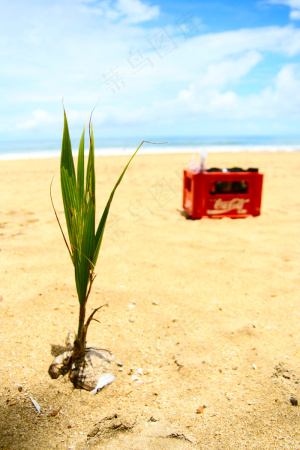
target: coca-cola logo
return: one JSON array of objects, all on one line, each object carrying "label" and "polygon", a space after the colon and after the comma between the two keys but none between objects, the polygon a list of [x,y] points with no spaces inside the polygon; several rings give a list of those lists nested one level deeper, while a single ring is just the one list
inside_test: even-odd
[{"label": "coca-cola logo", "polygon": [[238,214],[246,214],[247,210],[244,208],[245,204],[249,202],[249,199],[238,198],[234,198],[230,200],[222,200],[222,198],[218,198],[217,200],[216,198],[214,205],[214,209],[210,210],[207,210],[207,214],[211,215],[216,214],[224,214],[234,210],[236,210]]}]

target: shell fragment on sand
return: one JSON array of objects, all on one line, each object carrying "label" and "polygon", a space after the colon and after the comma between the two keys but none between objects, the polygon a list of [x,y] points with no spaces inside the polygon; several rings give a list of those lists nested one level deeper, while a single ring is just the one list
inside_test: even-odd
[{"label": "shell fragment on sand", "polygon": [[29,397],[33,405],[37,411],[39,414],[41,410],[41,409],[38,403],[31,397]]},{"label": "shell fragment on sand", "polygon": [[111,374],[107,373],[103,373],[105,374],[102,374],[98,381],[96,388],[91,391],[92,394],[95,394],[105,386],[111,383],[115,380],[115,376]]}]

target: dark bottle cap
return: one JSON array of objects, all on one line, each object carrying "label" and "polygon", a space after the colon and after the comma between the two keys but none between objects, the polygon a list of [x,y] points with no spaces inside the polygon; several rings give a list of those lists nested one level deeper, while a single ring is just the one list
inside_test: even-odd
[{"label": "dark bottle cap", "polygon": [[229,172],[243,172],[245,171],[241,168],[237,167],[234,167],[226,170]]},{"label": "dark bottle cap", "polygon": [[213,168],[215,167],[208,169],[207,168],[207,172],[222,172],[222,169],[218,168]]}]

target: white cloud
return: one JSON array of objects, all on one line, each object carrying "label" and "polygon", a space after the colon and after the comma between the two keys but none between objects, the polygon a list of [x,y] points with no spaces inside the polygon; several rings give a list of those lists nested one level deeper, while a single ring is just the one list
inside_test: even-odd
[{"label": "white cloud", "polygon": [[290,16],[291,20],[300,20],[300,9],[298,10],[293,10],[290,12]]},{"label": "white cloud", "polygon": [[[101,99],[93,115],[95,124],[134,130],[138,124],[141,132],[150,124],[159,130],[162,123],[173,123],[175,131],[178,124],[188,124],[190,118],[201,121],[205,118],[242,120],[246,118],[281,117],[285,114],[297,115],[300,110],[298,66],[288,65],[289,58],[300,54],[300,30],[294,26],[273,26],[205,34],[186,38],[180,37],[175,24],[168,24],[164,28],[142,27],[142,22],[157,18],[160,9],[140,0],[95,1],[91,0],[62,0],[58,3],[41,0],[37,7],[29,1],[26,7],[18,0],[12,0],[7,9],[3,27],[0,31],[0,52],[2,64],[0,70],[0,93],[3,111],[16,108],[8,120],[6,111],[0,114],[1,127],[8,130],[15,129],[23,132],[33,130],[42,134],[57,127],[61,131],[61,100],[64,96],[69,122],[81,129],[94,105]],[[166,29],[176,45],[163,58],[150,46],[149,38]],[[124,79],[124,84],[114,95],[108,85],[101,81],[103,74],[108,75],[114,67]],[[131,52],[140,53],[142,59],[137,71],[131,66],[128,59]],[[259,81],[248,88],[246,83],[254,72]],[[20,14],[15,16],[17,2]],[[259,72],[261,67],[269,73]],[[297,5],[293,3],[294,11]]]},{"label": "white cloud", "polygon": [[139,0],[118,0],[116,4],[116,8],[120,13],[122,17],[124,14],[130,23],[138,23],[147,21],[158,17],[159,13],[159,6],[149,6]]},{"label": "white cloud", "polygon": [[298,9],[300,9],[300,0],[268,0],[268,3],[273,4],[280,4],[288,6],[291,8]]},{"label": "white cloud", "polygon": [[285,54],[289,56],[293,56],[300,51],[300,30],[291,26],[282,27],[274,26],[244,29],[204,35],[196,37],[190,41],[189,45],[193,45],[194,41],[198,43],[200,56],[208,56],[213,59],[251,50],[279,53]]},{"label": "white cloud", "polygon": [[208,65],[204,75],[201,80],[201,84],[204,86],[212,86],[221,88],[229,83],[236,83],[254,67],[262,60],[261,54],[254,50],[246,53],[246,54],[236,58],[226,59],[216,63]]},{"label": "white cloud", "polygon": [[[167,108],[174,112],[184,111],[185,114],[196,115],[203,115],[207,114],[213,117],[226,119],[230,118],[240,120],[254,118],[272,119],[277,117],[282,119],[287,117],[300,118],[300,66],[294,65],[284,65],[273,81],[273,85],[265,88],[256,94],[238,95],[231,90],[225,90],[222,92],[212,87],[209,89],[204,89],[202,85],[192,85],[188,91],[179,91],[177,99],[172,102],[172,108],[168,102]],[[163,107],[161,104],[161,111]]]},{"label": "white cloud", "polygon": [[[158,126],[167,119],[174,123],[188,120],[194,117],[208,117],[219,120],[231,118],[241,120],[252,118],[281,117],[286,114],[299,115],[300,107],[300,100],[297,94],[300,90],[300,78],[297,66],[284,65],[273,80],[268,80],[267,85],[255,94],[236,94],[235,89],[264,59],[269,52],[276,54],[280,52],[287,55],[296,53],[295,41],[299,40],[300,31],[291,27],[271,27],[252,30],[248,29],[198,36],[177,47],[163,60],[159,59],[154,51],[146,54],[155,63],[154,67],[149,65],[135,75],[127,71],[124,88],[114,95],[104,86],[100,83],[89,89],[75,89],[76,83],[65,97],[66,106],[70,123],[81,128],[89,115],[90,110],[100,96],[100,101],[94,113],[94,122],[99,125],[134,126],[140,125],[142,130],[150,122]],[[36,110],[17,124],[17,129],[37,129],[61,122],[61,115],[53,115],[50,111]],[[125,71],[127,61],[123,60],[119,67],[120,72]],[[32,100],[29,93],[24,93],[22,99],[29,102]],[[51,95],[45,94],[44,101],[51,104]],[[61,100],[57,95],[52,99],[56,103]]]},{"label": "white cloud", "polygon": [[91,11],[101,17],[104,17],[112,21],[121,20],[125,20],[127,23],[136,24],[148,21],[156,18],[159,16],[160,10],[158,6],[149,6],[141,1],[139,0],[118,0],[114,2],[107,0],[98,3],[88,0],[82,0],[83,9],[80,10],[90,13]]},{"label": "white cloud", "polygon": [[287,6],[293,9],[300,9],[300,0],[268,0],[268,3],[271,4],[279,4]]},{"label": "white cloud", "polygon": [[300,0],[268,0],[268,3],[271,4],[277,4],[284,5],[291,8],[290,15],[290,19],[293,20],[300,20]]},{"label": "white cloud", "polygon": [[51,124],[59,123],[57,116],[54,116],[50,114],[46,111],[39,109],[32,111],[31,117],[23,121],[17,122],[15,126],[15,129],[20,130],[28,130],[37,128],[41,126],[48,125],[53,125]]}]

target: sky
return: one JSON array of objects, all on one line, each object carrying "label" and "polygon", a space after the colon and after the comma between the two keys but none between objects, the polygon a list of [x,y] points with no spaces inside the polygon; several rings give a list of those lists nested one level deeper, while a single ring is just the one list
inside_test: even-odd
[{"label": "sky", "polygon": [[0,141],[46,139],[61,139],[63,124],[63,104],[66,110],[71,134],[78,138],[92,110],[95,135],[113,138],[127,136],[149,139],[153,136],[300,136],[300,0],[217,1],[173,0],[34,0],[0,0]]}]

